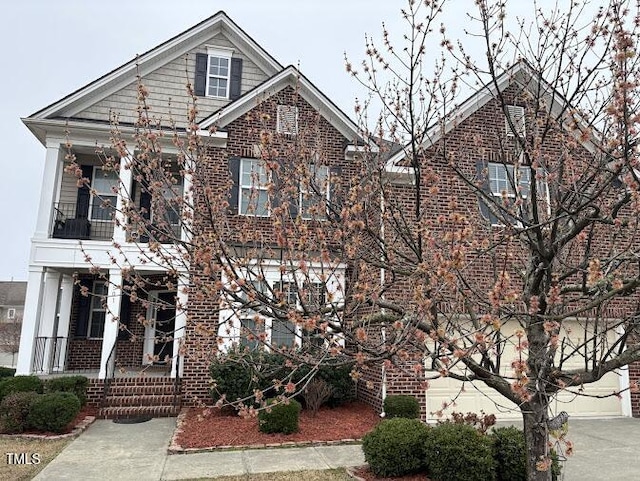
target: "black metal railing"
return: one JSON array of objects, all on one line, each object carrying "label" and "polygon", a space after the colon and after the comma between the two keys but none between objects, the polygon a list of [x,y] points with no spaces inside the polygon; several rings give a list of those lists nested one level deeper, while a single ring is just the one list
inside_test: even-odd
[{"label": "black metal railing", "polygon": [[34,359],[33,370],[38,373],[49,373],[53,371],[61,372],[65,370],[68,337],[35,337]]},{"label": "black metal railing", "polygon": [[55,203],[54,208],[53,223],[51,235],[53,238],[91,240],[108,240],[112,239],[114,231],[114,220],[93,220],[82,214],[77,212],[77,203]]},{"label": "black metal railing", "polygon": [[104,381],[103,394],[101,402],[101,406],[104,407],[106,404],[106,400],[110,390],[111,385],[115,377],[115,358],[117,341],[113,345],[105,364],[105,377]]}]

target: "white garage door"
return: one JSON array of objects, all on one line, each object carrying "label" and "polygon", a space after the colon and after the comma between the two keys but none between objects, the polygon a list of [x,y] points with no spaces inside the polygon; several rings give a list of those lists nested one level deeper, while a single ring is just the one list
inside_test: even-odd
[{"label": "white garage door", "polygon": [[[430,381],[430,387],[425,393],[427,405],[427,415],[429,420],[441,419],[435,414],[446,404],[450,406],[444,411],[445,416],[453,412],[469,412],[495,414],[499,420],[522,419],[518,407],[481,383],[472,384],[459,382],[449,378],[441,378]],[[615,396],[599,398],[589,396],[606,396],[620,389],[623,384],[620,373],[611,372],[596,383],[585,386],[581,396],[566,391],[559,394],[553,401],[551,407],[551,416],[563,410],[573,417],[607,417],[623,415],[623,401]],[[509,373],[511,360],[516,358],[516,351],[512,348],[507,350],[502,356],[503,374]],[[577,321],[571,330],[571,336],[579,340],[578,333],[583,332]],[[511,333],[503,326],[502,330],[507,335]],[[571,388],[573,392],[580,388]],[[570,365],[563,366],[569,370]]]}]

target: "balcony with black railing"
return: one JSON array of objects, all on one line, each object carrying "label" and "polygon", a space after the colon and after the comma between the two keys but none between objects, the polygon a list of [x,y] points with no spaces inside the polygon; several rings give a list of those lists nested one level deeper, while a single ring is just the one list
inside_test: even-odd
[{"label": "balcony with black railing", "polygon": [[95,216],[81,215],[78,211],[76,203],[54,203],[53,223],[51,234],[51,238],[66,239],[93,240],[111,240],[114,232],[114,222],[112,219],[112,212],[102,212],[105,208],[96,209]]}]

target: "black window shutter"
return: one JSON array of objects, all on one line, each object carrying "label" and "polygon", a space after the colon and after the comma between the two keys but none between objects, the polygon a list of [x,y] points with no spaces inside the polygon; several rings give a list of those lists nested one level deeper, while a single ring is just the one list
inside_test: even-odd
[{"label": "black window shutter", "polygon": [[145,188],[141,186],[140,201],[140,210],[141,216],[143,220],[143,231],[147,231],[145,234],[140,236],[140,241],[144,243],[149,241],[149,237],[148,233],[151,229],[150,221],[151,215],[151,210],[152,196]]},{"label": "black window shutter", "polygon": [[229,99],[234,100],[238,99],[241,95],[242,68],[243,59],[239,58],[235,58],[231,58],[230,84]]},{"label": "black window shutter", "polygon": [[131,308],[130,291],[123,289],[121,294],[120,315],[120,329],[118,332],[118,340],[125,340],[129,339],[130,335],[129,329],[130,324],[131,312]]},{"label": "black window shutter", "polygon": [[196,96],[206,96],[206,81],[208,62],[208,55],[203,53],[196,53],[196,62],[194,84],[194,92]]},{"label": "black window shutter", "polygon": [[231,177],[233,183],[229,197],[229,204],[228,213],[232,215],[237,215],[239,212],[240,168],[240,163],[241,159],[238,157],[231,157],[228,162],[229,162],[229,169]]},{"label": "black window shutter", "polygon": [[75,337],[87,337],[89,320],[91,311],[92,292],[93,286],[93,280],[89,279],[84,279],[80,281],[80,287],[85,287],[88,289],[89,295],[84,297],[78,289],[78,310],[76,322]]},{"label": "black window shutter", "polygon": [[[476,177],[478,186],[481,190],[491,196],[488,172],[488,163],[483,160],[478,160],[476,163]],[[481,216],[492,224],[498,224],[499,222],[497,218],[493,213],[487,204],[486,200],[482,196],[481,194],[478,194],[479,209]]]},{"label": "black window shutter", "polygon": [[[76,208],[76,219],[88,219],[90,202],[90,189],[88,185],[83,184],[82,186],[78,188]],[[82,177],[88,179],[90,184],[92,180],[93,166],[89,165],[81,165],[82,173]]]},{"label": "black window shutter", "polygon": [[338,220],[340,219],[343,206],[342,190],[341,186],[342,182],[342,167],[329,167],[329,191],[328,214],[328,218],[332,220]]}]

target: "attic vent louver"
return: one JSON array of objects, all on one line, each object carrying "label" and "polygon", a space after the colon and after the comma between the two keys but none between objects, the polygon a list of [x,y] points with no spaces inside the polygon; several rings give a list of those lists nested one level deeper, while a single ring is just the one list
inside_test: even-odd
[{"label": "attic vent louver", "polygon": [[281,134],[293,135],[297,135],[298,131],[298,109],[296,106],[286,105],[278,105],[277,110],[277,132]]}]

